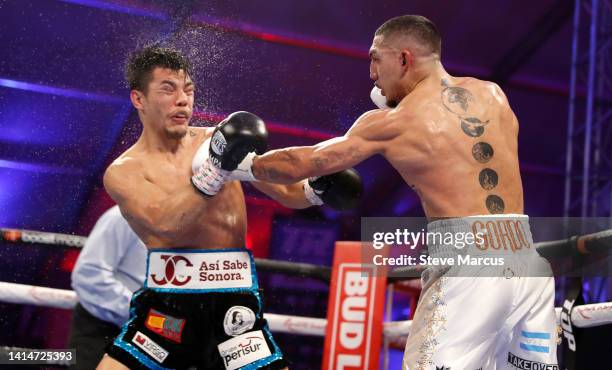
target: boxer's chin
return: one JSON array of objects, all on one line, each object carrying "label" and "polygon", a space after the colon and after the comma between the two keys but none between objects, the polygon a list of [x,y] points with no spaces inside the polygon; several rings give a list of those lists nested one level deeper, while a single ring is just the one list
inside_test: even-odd
[{"label": "boxer's chin", "polygon": [[186,126],[180,126],[166,127],[165,129],[165,133],[168,139],[180,139],[184,137],[187,134],[188,130],[188,126],[184,125]]}]

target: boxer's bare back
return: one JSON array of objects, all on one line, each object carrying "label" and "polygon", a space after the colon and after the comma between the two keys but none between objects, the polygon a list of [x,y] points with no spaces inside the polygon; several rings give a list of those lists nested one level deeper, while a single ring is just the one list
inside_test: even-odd
[{"label": "boxer's bare back", "polygon": [[389,101],[400,101],[394,109],[376,110],[363,114],[345,135],[310,147],[297,147],[269,152],[256,158],[253,165],[253,172],[256,178],[262,181],[289,183],[301,178],[326,174],[354,165],[376,154],[383,155],[419,195],[426,215],[430,219],[484,214],[523,213],[523,196],[517,150],[518,122],[503,92],[496,84],[472,78],[451,77],[444,69],[438,58],[429,56],[415,57],[409,77],[400,77],[399,67],[389,65],[396,62],[398,52],[381,37],[377,35],[370,51],[371,63],[370,76]]},{"label": "boxer's bare back", "polygon": [[392,137],[381,145],[381,153],[399,172],[404,179],[417,193],[421,199],[426,215],[431,218],[444,217],[457,217],[482,214],[523,213],[523,198],[517,150],[518,123],[501,89],[496,84],[471,78],[455,78],[445,75],[426,82],[406,97],[393,112],[378,114],[382,116],[394,116],[386,125],[385,129],[393,132]]}]

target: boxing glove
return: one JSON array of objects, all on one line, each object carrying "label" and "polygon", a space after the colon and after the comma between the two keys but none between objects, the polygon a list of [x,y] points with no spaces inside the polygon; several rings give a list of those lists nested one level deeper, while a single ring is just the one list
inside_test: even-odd
[{"label": "boxing glove", "polygon": [[213,196],[219,192],[232,171],[236,170],[238,166],[245,158],[264,153],[267,148],[267,131],[264,123],[257,115],[242,111],[233,113],[217,125],[210,140],[208,144],[208,157],[191,178],[193,185],[205,195]]},{"label": "boxing glove", "polygon": [[318,205],[326,204],[337,210],[348,210],[356,208],[359,204],[363,189],[361,178],[357,171],[351,168],[333,174],[317,177],[309,178],[304,187],[306,197],[311,204]]}]

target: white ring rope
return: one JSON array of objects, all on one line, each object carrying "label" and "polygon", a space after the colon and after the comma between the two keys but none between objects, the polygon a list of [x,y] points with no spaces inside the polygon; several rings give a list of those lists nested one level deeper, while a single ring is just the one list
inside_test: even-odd
[{"label": "white ring rope", "polygon": [[0,301],[8,303],[21,304],[27,304],[47,307],[68,309],[72,309],[78,301],[77,295],[74,291],[21,284],[0,282]]},{"label": "white ring rope", "polygon": [[[72,309],[78,301],[75,291],[4,282],[0,282],[0,302],[19,304],[27,304],[55,308]],[[272,331],[277,332],[303,335],[324,336],[327,320],[322,318],[292,316],[268,313],[264,315]],[[571,312],[572,326],[583,328],[597,326],[612,323],[612,302],[599,303],[575,306]],[[385,322],[383,328],[383,335],[393,339],[408,336],[411,320],[404,321],[397,321]],[[556,308],[558,321],[559,319],[560,308]]]}]

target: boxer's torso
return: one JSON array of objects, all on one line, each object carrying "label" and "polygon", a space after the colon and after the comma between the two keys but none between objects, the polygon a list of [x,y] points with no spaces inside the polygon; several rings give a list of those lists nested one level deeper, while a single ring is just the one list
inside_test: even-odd
[{"label": "boxer's torso", "polygon": [[385,148],[384,155],[420,197],[426,214],[429,218],[456,217],[471,215],[498,213],[523,213],[523,197],[517,151],[518,123],[504,95],[495,84],[471,78],[458,78],[448,77],[429,82],[417,88],[402,100],[396,110],[397,118],[393,121],[400,126],[396,132],[400,132]]},{"label": "boxer's torso", "polygon": [[[137,225],[132,225],[139,237],[144,241],[148,248],[231,248],[244,247],[246,231],[246,209],[244,195],[240,183],[235,181],[226,183],[221,191],[214,197],[206,198],[208,211],[203,213],[196,222],[182,224],[178,236],[170,240],[163,240],[156,236],[155,230],[147,230]],[[170,198],[179,187],[190,183],[192,159],[200,145],[212,134],[212,129],[189,128],[189,132],[182,140],[182,144],[175,153],[169,153],[148,148],[139,141],[119,157],[117,161],[129,160],[137,163],[137,166],[129,166],[142,172],[143,180],[153,184]],[[126,214],[127,220],[131,218]]]}]

